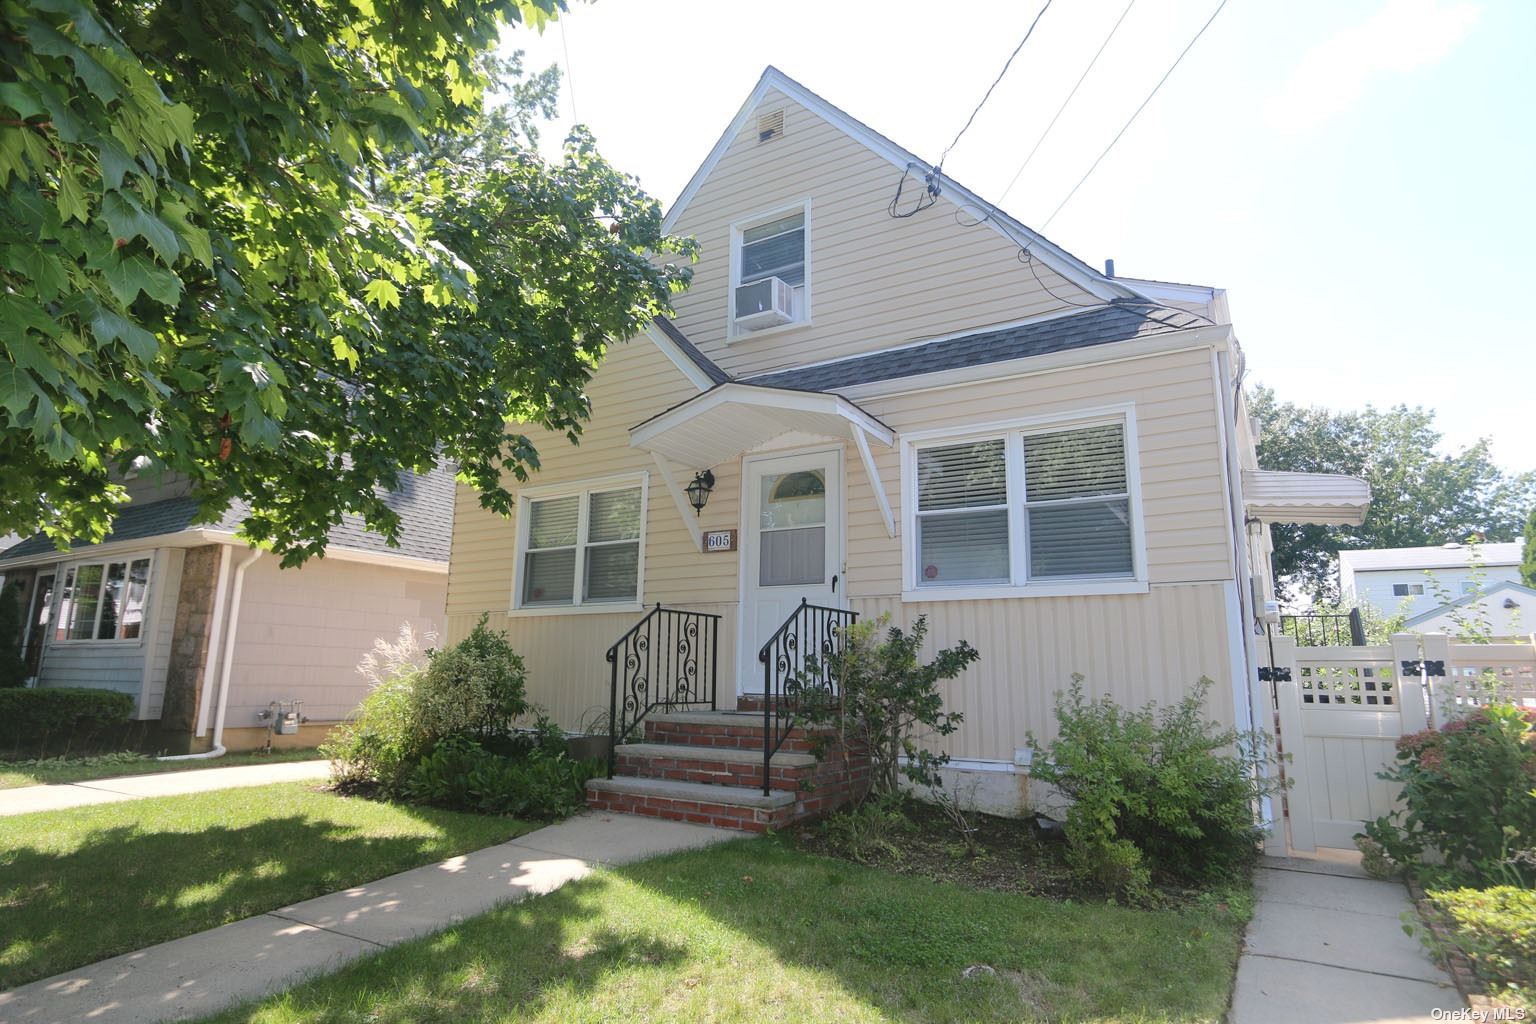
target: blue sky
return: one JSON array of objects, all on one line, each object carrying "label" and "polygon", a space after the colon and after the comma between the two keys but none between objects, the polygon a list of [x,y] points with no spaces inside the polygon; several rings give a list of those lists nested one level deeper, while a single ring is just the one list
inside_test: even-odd
[{"label": "blue sky", "polygon": [[[1495,457],[1510,470],[1536,469],[1531,413],[1536,412],[1536,312],[1526,310],[1536,238],[1536,120],[1529,111],[1536,98],[1536,3],[1525,0],[1233,0],[1114,150],[1045,233],[1093,265],[1114,257],[1120,274],[1225,286],[1252,375],[1290,400],[1343,408],[1404,402],[1436,408],[1449,447],[1492,437]],[[675,198],[769,63],[927,159],[938,159],[1044,1],[959,3],[656,0],[583,3],[547,32],[509,31],[504,45],[527,50],[533,68],[556,62],[570,71],[555,141],[574,112],[595,131],[603,153],[667,204]],[[1215,7],[1215,0],[1135,0],[1118,34],[1002,206],[1039,228]],[[948,173],[991,200],[1001,194],[1128,0],[1056,0],[1009,73],[945,164]]]}]

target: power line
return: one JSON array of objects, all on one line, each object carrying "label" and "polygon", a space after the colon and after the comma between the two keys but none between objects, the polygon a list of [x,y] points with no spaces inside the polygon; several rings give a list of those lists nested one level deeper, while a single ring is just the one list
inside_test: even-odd
[{"label": "power line", "polygon": [[557,18],[561,36],[562,48],[564,57],[566,85],[571,108],[573,122],[579,122],[574,87],[574,81],[571,70],[565,24],[565,17]]},{"label": "power line", "polygon": [[1137,0],[1131,0],[1122,12],[1063,102],[1007,185],[996,199],[999,204],[1004,200],[1020,178],[1094,67],[1134,5]]},{"label": "power line", "polygon": [[1209,18],[1181,52],[1166,72],[1112,140],[1046,220],[1041,225],[1040,231],[1045,230],[1072,198],[1123,136],[1202,36],[1227,4],[1228,0],[1221,0]]},{"label": "power line", "polygon": [[980,111],[1008,71],[1011,65],[1031,36],[1044,14],[1050,8],[1052,0],[1047,0],[1035,17],[1024,36],[1012,52],[1000,71],[953,140],[943,151],[935,169],[941,169],[948,154],[971,126]]}]

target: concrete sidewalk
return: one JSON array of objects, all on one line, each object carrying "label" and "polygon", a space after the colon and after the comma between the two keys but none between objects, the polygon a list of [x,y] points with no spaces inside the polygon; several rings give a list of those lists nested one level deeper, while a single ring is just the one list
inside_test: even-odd
[{"label": "concrete sidewalk", "polygon": [[255,765],[189,770],[24,787],[0,791],[0,816],[6,816],[153,797],[185,794],[274,783],[327,778],[331,764],[324,759]]},{"label": "concrete sidewalk", "polygon": [[555,889],[603,864],[613,865],[743,837],[741,832],[633,816],[588,813],[488,848],[102,962],[0,993],[0,1024],[139,1024],[199,1017],[291,987],[311,975],[332,971],[353,959],[406,940],[452,926],[503,904]]},{"label": "concrete sidewalk", "polygon": [[1317,859],[1265,858],[1256,874],[1256,906],[1239,963],[1229,1024],[1344,1024],[1349,1021],[1400,1024],[1434,1021],[1433,1011],[1464,1008],[1464,1003],[1445,972],[1427,956],[1417,938],[1403,933],[1401,913],[1412,908],[1403,884],[1370,879],[1356,864]]}]

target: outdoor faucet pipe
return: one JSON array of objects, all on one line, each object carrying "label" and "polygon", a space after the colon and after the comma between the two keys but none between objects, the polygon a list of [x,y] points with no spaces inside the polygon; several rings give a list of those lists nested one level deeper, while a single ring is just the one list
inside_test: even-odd
[{"label": "outdoor faucet pipe", "polygon": [[[264,552],[257,548],[235,568],[229,615],[229,626],[223,637],[224,644],[219,674],[219,696],[213,724],[213,744],[210,750],[203,753],[162,757],[158,760],[214,759],[227,753],[222,741],[230,684],[230,678],[242,596],[245,572]],[[222,587],[215,602],[217,606],[223,595]],[[213,630],[218,630],[219,619],[216,615]]]}]

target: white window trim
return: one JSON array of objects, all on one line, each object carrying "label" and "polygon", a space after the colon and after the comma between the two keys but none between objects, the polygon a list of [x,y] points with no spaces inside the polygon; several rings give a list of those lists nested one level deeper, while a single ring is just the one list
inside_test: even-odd
[{"label": "white window trim", "polygon": [[[512,617],[531,617],[561,615],[634,613],[644,609],[645,561],[649,506],[648,497],[649,472],[639,472],[526,488],[518,491],[515,557],[508,615]],[[636,487],[640,488],[640,515],[637,566],[637,592],[634,600],[581,602],[586,545],[576,545],[575,586],[572,604],[552,604],[524,605],[522,601],[522,580],[525,570],[531,502],[579,495],[579,537],[585,533],[588,504],[587,495]]]},{"label": "white window trim", "polygon": [[[80,648],[94,646],[122,648],[144,646],[151,628],[152,593],[156,590],[157,548],[138,551],[85,557],[56,565],[54,591],[50,621],[44,640],[46,646]],[[105,578],[106,567],[114,563],[122,562],[131,569],[132,562],[148,558],[150,564],[147,571],[146,598],[140,636],[135,638],[89,639],[61,639],[57,636],[62,605],[65,581],[71,571],[77,571],[80,566],[100,564],[104,567],[103,582]],[[34,576],[34,585],[38,576],[45,574],[46,568],[40,566]],[[98,602],[97,616],[92,632],[98,627],[101,607]],[[125,574],[125,594],[127,578]]]},{"label": "white window trim", "polygon": [[[1134,404],[1128,403],[1044,416],[1028,417],[965,427],[919,431],[903,434],[901,441],[901,489],[903,528],[903,603],[1092,595],[1142,594],[1149,591],[1138,437]],[[1063,578],[1037,582],[919,586],[917,582],[917,450],[938,445],[1001,438],[1014,433],[1038,434],[1110,424],[1123,423],[1133,559],[1133,574],[1126,578]],[[1026,580],[1024,573],[1026,554],[1022,469],[1017,459],[1008,458],[1008,477],[1011,579]]]},{"label": "white window trim", "polygon": [[[812,200],[807,198],[803,200],[760,211],[731,223],[729,231],[729,270],[726,300],[726,343],[764,337],[812,326],[813,263],[812,256]],[[804,276],[802,309],[798,318],[788,323],[755,331],[742,331],[737,328],[734,307],[736,289],[740,284],[740,253],[744,231],[759,224],[780,218],[797,211],[803,212],[805,245]]]}]

